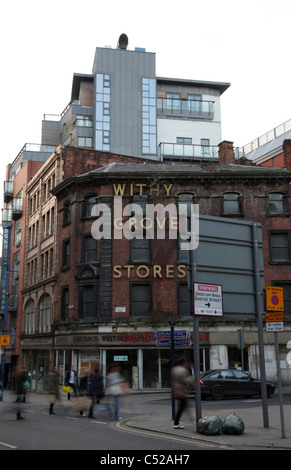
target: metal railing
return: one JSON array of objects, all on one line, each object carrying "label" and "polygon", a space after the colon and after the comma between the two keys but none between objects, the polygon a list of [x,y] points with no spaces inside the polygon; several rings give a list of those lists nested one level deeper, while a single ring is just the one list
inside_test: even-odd
[{"label": "metal railing", "polygon": [[291,131],[291,119],[276,127],[259,137],[250,142],[239,149],[239,156],[241,157],[246,155],[250,153],[260,147],[270,142],[284,134],[289,131]]},{"label": "metal railing", "polygon": [[160,160],[167,159],[175,158],[184,159],[218,159],[219,155],[219,150],[218,146],[206,146],[189,144],[173,143],[160,143],[158,149]]},{"label": "metal railing", "polygon": [[214,113],[214,101],[191,100],[187,100],[171,98],[157,98],[157,113],[168,115],[185,116],[196,118],[204,118],[213,119]]}]

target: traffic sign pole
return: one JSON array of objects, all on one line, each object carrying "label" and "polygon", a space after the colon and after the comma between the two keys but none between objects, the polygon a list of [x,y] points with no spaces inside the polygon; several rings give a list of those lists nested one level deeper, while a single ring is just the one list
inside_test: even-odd
[{"label": "traffic sign pole", "polygon": [[200,360],[199,337],[199,316],[195,315],[194,306],[194,284],[197,279],[197,257],[195,249],[190,251],[190,262],[191,270],[188,277],[188,288],[191,293],[191,309],[193,309],[193,336],[194,368],[195,390],[196,421],[196,430],[198,427],[198,423],[202,416],[201,403],[201,395],[200,372]]},{"label": "traffic sign pole", "polygon": [[276,332],[274,333],[275,337],[276,355],[277,366],[278,378],[279,396],[280,408],[281,426],[282,438],[286,438],[285,425],[284,413],[283,406],[282,382],[281,378],[280,359],[279,352],[279,348],[278,333]]},{"label": "traffic sign pole", "polygon": [[266,382],[265,361],[263,331],[262,313],[263,309],[262,302],[261,283],[260,276],[259,257],[258,246],[258,227],[256,223],[253,223],[252,226],[253,250],[253,254],[255,277],[255,289],[256,297],[255,295],[257,316],[258,334],[259,348],[260,362],[261,384],[262,407],[263,413],[263,419],[264,427],[268,428],[269,426],[268,407],[267,398]]},{"label": "traffic sign pole", "polygon": [[266,286],[266,302],[268,311],[265,318],[266,322],[266,332],[274,332],[275,343],[276,357],[277,371],[278,377],[279,399],[281,426],[282,438],[286,438],[284,413],[283,404],[282,384],[280,362],[279,348],[278,331],[283,331],[284,329],[283,319],[284,303],[283,287]]}]

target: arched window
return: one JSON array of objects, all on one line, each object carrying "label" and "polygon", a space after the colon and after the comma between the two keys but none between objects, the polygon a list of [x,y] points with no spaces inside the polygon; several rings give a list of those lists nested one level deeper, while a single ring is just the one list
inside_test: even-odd
[{"label": "arched window", "polygon": [[52,306],[51,297],[47,294],[46,294],[41,298],[40,303],[40,307],[39,328],[39,332],[41,333],[45,333],[50,331],[51,327],[51,320]]},{"label": "arched window", "polygon": [[34,334],[35,330],[35,302],[31,299],[27,302],[25,310],[25,334]]}]

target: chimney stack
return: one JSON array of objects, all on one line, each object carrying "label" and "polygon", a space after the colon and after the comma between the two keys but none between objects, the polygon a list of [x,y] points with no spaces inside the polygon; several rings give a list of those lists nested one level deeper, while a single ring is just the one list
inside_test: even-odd
[{"label": "chimney stack", "polygon": [[222,164],[235,164],[235,156],[233,148],[233,142],[228,141],[224,141],[219,144],[219,163]]}]

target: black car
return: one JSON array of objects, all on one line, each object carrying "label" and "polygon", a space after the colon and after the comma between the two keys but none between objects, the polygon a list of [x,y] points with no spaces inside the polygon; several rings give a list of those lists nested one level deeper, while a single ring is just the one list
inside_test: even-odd
[{"label": "black car", "polygon": [[[201,397],[211,397],[214,399],[219,400],[226,396],[248,396],[261,395],[261,381],[252,377],[248,374],[240,370],[234,369],[224,369],[222,370],[211,370],[200,374]],[[269,399],[274,393],[275,387],[272,383],[268,382],[266,383],[267,389],[267,395]]]}]

